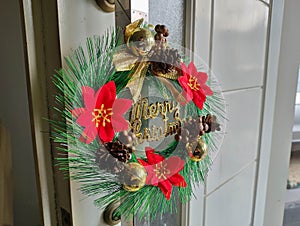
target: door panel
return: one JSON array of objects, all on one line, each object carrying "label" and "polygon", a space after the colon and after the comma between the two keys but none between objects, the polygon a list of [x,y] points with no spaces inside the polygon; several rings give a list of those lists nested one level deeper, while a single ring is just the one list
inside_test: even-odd
[{"label": "door panel", "polygon": [[206,198],[206,206],[205,225],[208,226],[247,226],[251,224],[252,210],[254,190],[256,163],[253,162],[244,170],[232,180],[211,194]]},{"label": "door panel", "polygon": [[104,226],[106,225],[104,221],[103,222],[102,212],[99,208],[95,207],[94,202],[94,200],[97,198],[93,196],[91,197],[87,197],[82,194],[80,190],[80,183],[75,182],[71,180],[71,196],[72,210],[72,214],[73,226],[81,226],[85,225],[92,226]]},{"label": "door panel", "polygon": [[[196,1],[195,20],[194,52],[201,56],[211,67],[212,71],[220,82],[227,105],[227,115],[228,121],[224,141],[209,173],[204,190],[204,199],[199,195],[200,200],[192,201],[193,206],[199,206],[203,211],[203,221],[196,225],[209,226],[221,225],[228,226],[235,226],[248,225],[252,222],[253,212],[253,204],[255,197],[254,187],[256,182],[257,158],[260,143],[263,90],[266,66],[265,55],[267,47],[268,19],[268,5],[260,1],[248,0],[243,1],[233,0],[210,1],[206,0]],[[190,222],[199,222],[200,213],[194,215],[194,210],[190,209]]]},{"label": "door panel", "polygon": [[260,118],[261,106],[262,90],[259,88],[246,90],[229,92],[225,93],[225,96],[228,107],[227,112],[228,121],[226,129],[226,133],[221,150],[220,151],[214,162],[207,181],[207,193],[209,193],[213,190],[232,177],[251,162],[255,160],[257,155],[260,130]]},{"label": "door panel", "polygon": [[110,27],[114,28],[115,22],[115,18],[114,13],[107,13],[101,10],[98,6],[94,0],[58,0],[59,27],[60,33],[60,40],[62,55],[63,56],[70,54],[71,50],[76,48],[80,45],[85,45],[86,38],[95,35],[100,35],[104,33],[106,29]]},{"label": "door panel", "polygon": [[[85,47],[86,38],[95,35],[102,35],[109,27],[114,28],[115,20],[114,13],[105,13],[97,6],[96,1],[90,0],[58,0],[58,15],[59,19],[60,41],[61,53],[62,57],[70,55],[72,51],[81,46]],[[91,226],[100,226],[105,225],[102,218],[102,212],[98,208],[94,206],[93,201],[97,198],[95,197],[87,198],[86,196],[82,195],[79,189],[81,185],[71,180],[70,185],[73,226],[80,226],[86,225]]]},{"label": "door panel", "polygon": [[264,78],[265,51],[266,47],[267,24],[268,18],[268,7],[264,4],[258,1],[252,0],[246,0],[242,1],[238,0],[223,0],[219,1],[214,1],[215,3],[213,18],[214,22],[213,26],[212,61],[212,69],[218,77],[221,83],[223,90],[241,89],[247,87],[262,86]]},{"label": "door panel", "polygon": [[195,43],[194,41],[195,54],[197,55],[208,65],[210,64],[209,60],[210,54],[210,40],[211,18],[211,0],[201,0],[198,2],[196,2],[195,9],[195,30],[194,35]]},{"label": "door panel", "polygon": [[192,198],[192,200],[187,204],[188,206],[187,211],[188,209],[188,214],[186,215],[187,221],[185,222],[187,222],[185,226],[197,226],[197,225],[201,226],[203,225],[204,215],[203,216],[204,210],[204,205],[205,207],[204,200],[204,187],[205,186],[201,185],[200,186],[194,189],[194,193],[196,196],[196,198]]}]

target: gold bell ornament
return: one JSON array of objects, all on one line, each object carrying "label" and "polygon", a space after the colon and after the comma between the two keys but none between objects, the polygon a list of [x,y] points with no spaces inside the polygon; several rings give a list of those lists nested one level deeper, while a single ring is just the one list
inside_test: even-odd
[{"label": "gold bell ornament", "polygon": [[147,174],[145,169],[141,164],[134,162],[132,162],[127,164],[124,177],[123,188],[128,191],[130,192],[134,192],[139,190],[145,185]]},{"label": "gold bell ornament", "polygon": [[191,160],[197,162],[205,159],[208,153],[208,147],[205,141],[200,137],[197,139],[197,143],[187,143],[187,145],[186,147],[190,156]]},{"label": "gold bell ornament", "polygon": [[127,45],[132,51],[136,56],[146,56],[150,51],[155,43],[154,37],[150,30],[143,28],[136,28],[133,33],[128,39],[127,41]]}]

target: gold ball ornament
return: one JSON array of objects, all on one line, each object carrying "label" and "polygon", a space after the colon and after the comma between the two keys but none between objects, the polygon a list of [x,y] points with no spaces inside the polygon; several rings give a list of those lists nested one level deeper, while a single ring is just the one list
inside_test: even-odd
[{"label": "gold ball ornament", "polygon": [[133,162],[127,164],[124,177],[124,181],[123,188],[128,191],[130,192],[134,192],[139,190],[144,186],[146,181],[147,173],[145,169],[141,164]]},{"label": "gold ball ornament", "polygon": [[127,43],[128,46],[136,56],[145,56],[148,54],[155,43],[155,40],[153,35],[150,30],[143,28],[136,28],[130,37],[128,38]]}]

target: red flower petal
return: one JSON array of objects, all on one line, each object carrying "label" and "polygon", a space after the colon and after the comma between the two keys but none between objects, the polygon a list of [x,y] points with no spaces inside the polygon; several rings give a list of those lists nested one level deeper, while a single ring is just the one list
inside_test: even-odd
[{"label": "red flower petal", "polygon": [[[206,95],[210,95],[209,96],[213,95],[213,91],[206,84],[208,77],[207,73],[202,72],[198,72],[193,62],[191,62],[188,66],[188,67],[183,63],[181,63],[182,75],[178,80],[183,90],[183,92],[187,92],[185,93],[186,97],[186,100],[189,101],[192,99],[195,104],[198,108],[203,109],[204,102],[206,101]],[[197,81],[198,85],[197,84],[198,88],[200,85],[200,89],[191,88],[188,84],[189,84],[189,79],[191,76],[195,77]]]},{"label": "red flower petal", "polygon": [[149,181],[150,179],[150,184],[154,186],[158,186],[161,181],[165,181],[163,180],[159,180],[153,171],[154,170],[152,166],[152,170],[151,173],[148,173]]},{"label": "red flower petal", "polygon": [[96,104],[96,108],[100,108],[103,103],[105,107],[106,108],[112,108],[114,102],[116,98],[116,87],[114,81],[112,81],[107,83],[106,83],[101,89],[97,97]]},{"label": "red flower petal", "polygon": [[[188,73],[187,74],[189,73],[188,69],[185,64],[181,62],[180,65],[181,69],[183,73],[184,74]],[[183,75],[183,76],[184,76],[185,75]]]},{"label": "red flower petal", "polygon": [[182,76],[178,78],[178,80],[182,87],[186,86],[187,81],[186,76],[182,75]]},{"label": "red flower petal", "polygon": [[181,76],[178,80],[183,89],[184,94],[185,94],[186,99],[188,102],[192,100],[193,98],[193,93],[189,86],[188,85],[188,77],[190,76]]},{"label": "red flower petal", "polygon": [[157,186],[158,182],[157,177],[156,179],[156,175],[154,171],[153,165],[148,165],[143,167],[146,169],[147,173],[146,184],[151,184],[149,185]]},{"label": "red flower petal", "polygon": [[101,126],[99,128],[98,134],[100,139],[101,139],[102,142],[111,142],[113,140],[114,136],[114,131],[111,123],[106,123],[105,127]]},{"label": "red flower petal", "polygon": [[201,87],[203,91],[204,91],[207,96],[212,96],[213,94],[213,92],[210,87],[205,84],[202,84]]},{"label": "red flower petal", "polygon": [[120,99],[116,99],[113,104],[113,111],[115,115],[116,113],[120,115],[123,115],[126,111],[127,113],[128,109],[132,106],[132,101],[128,99],[118,98]]},{"label": "red flower petal", "polygon": [[183,169],[184,165],[185,165],[185,161],[181,159],[182,158],[175,156],[171,156],[173,157],[169,157],[166,161],[165,159],[167,166],[168,170],[169,168],[170,174],[166,175],[168,176],[168,178],[176,174]]},{"label": "red flower petal", "polygon": [[82,89],[82,93],[84,101],[85,108],[90,109],[94,109],[95,105],[95,94],[94,90],[90,87],[86,86],[83,86]]},{"label": "red flower petal", "polygon": [[195,76],[200,84],[200,85],[205,84],[208,78],[208,75],[206,73],[202,72],[197,72]]},{"label": "red flower petal", "polygon": [[171,185],[182,187],[186,187],[187,185],[185,180],[184,177],[179,174],[177,174],[173,175],[173,176],[169,178],[169,181],[173,184]]},{"label": "red flower petal", "polygon": [[[80,126],[84,126],[85,128],[81,137],[80,136],[80,140],[84,142],[89,143],[96,137],[95,135],[98,131],[99,138],[104,142],[110,142],[114,137],[114,130],[111,122],[115,120],[115,127],[116,131],[124,130],[128,128],[128,122],[122,117],[123,113],[129,109],[132,103],[131,100],[122,99],[115,101],[116,97],[116,88],[115,83],[112,81],[106,84],[99,89],[95,96],[95,91],[91,87],[85,86],[82,87],[82,94],[84,102],[85,108],[77,108],[70,111],[74,117],[78,117],[76,121]],[[93,113],[94,109],[98,109],[107,110],[102,113],[103,115],[106,111],[108,115],[97,117],[97,124],[95,123]],[[115,102],[115,112],[113,112],[111,108]],[[102,123],[105,116],[105,125]],[[112,113],[113,117],[109,114]]]},{"label": "red flower petal", "polygon": [[188,64],[189,74],[195,76],[196,76],[198,72],[196,67],[195,66],[193,62],[190,62],[189,66]]},{"label": "red flower petal", "polygon": [[150,165],[145,161],[141,159],[138,159],[138,161],[141,165],[146,166]]},{"label": "red flower petal", "polygon": [[87,143],[85,144],[89,144],[96,138],[97,132],[96,128],[95,126],[91,124],[90,126],[85,127],[85,128],[82,133],[81,137],[78,139],[82,142]]},{"label": "red flower petal", "polygon": [[128,129],[129,125],[128,126],[128,121],[125,120],[122,116],[113,114],[111,118],[112,122],[113,129],[116,133],[117,132],[123,131]]},{"label": "red flower petal", "polygon": [[[171,197],[172,189],[172,184],[175,186],[186,187],[186,183],[184,179],[178,172],[182,170],[184,166],[185,161],[180,158],[176,156],[173,156],[165,160],[163,156],[154,153],[154,149],[150,148],[151,147],[146,147],[147,162],[141,159],[137,159],[145,168],[147,172],[146,184],[150,184],[154,186],[158,186],[161,190],[165,196],[168,201]],[[161,172],[155,171],[161,167],[165,168]],[[166,173],[168,171],[171,173]],[[161,174],[163,171],[163,175]]]},{"label": "red flower petal", "polygon": [[76,121],[79,125],[84,126],[89,126],[93,125],[95,128],[95,123],[92,121],[93,119],[92,111],[90,110],[85,109],[85,111],[78,117]]},{"label": "red flower petal", "polygon": [[86,109],[82,108],[78,108],[71,110],[71,112],[72,116],[76,118],[80,116],[84,111]]},{"label": "red flower petal", "polygon": [[199,109],[203,109],[203,105],[206,100],[206,97],[202,90],[197,91],[199,92],[194,92],[193,101],[195,104]]},{"label": "red flower petal", "polygon": [[124,119],[123,114],[131,107],[132,103],[132,101],[128,99],[124,99],[120,98],[121,99],[117,99],[114,101],[113,108],[112,112],[113,112],[112,118],[112,122],[113,126],[115,132],[123,131],[128,129],[128,122]]},{"label": "red flower petal", "polygon": [[153,164],[160,163],[158,162],[164,161],[165,158],[162,156],[158,154],[155,154],[153,149],[149,147],[144,148],[147,150],[145,151],[146,153],[148,163]]},{"label": "red flower petal", "polygon": [[172,191],[172,185],[168,180],[164,180],[166,181],[163,181],[159,183],[158,182],[158,186],[161,190],[165,196],[167,200],[170,200],[171,195]]}]

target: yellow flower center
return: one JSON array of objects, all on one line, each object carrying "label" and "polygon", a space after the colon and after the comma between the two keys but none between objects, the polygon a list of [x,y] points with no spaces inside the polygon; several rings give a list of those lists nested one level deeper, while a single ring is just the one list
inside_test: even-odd
[{"label": "yellow flower center", "polygon": [[200,87],[200,85],[197,81],[197,80],[194,76],[190,76],[188,83],[188,86],[193,90],[198,91]]},{"label": "yellow flower center", "polygon": [[167,163],[163,162],[161,162],[155,165],[155,169],[153,170],[156,176],[159,180],[162,178],[165,180],[169,177],[165,176],[170,174],[170,170],[167,167]]},{"label": "yellow flower center", "polygon": [[93,117],[92,121],[95,122],[96,127],[98,128],[101,123],[104,128],[106,125],[106,123],[110,123],[111,121],[110,117],[113,115],[112,108],[109,108],[105,109],[104,104],[102,104],[100,109],[94,109],[94,111],[92,113]]}]

